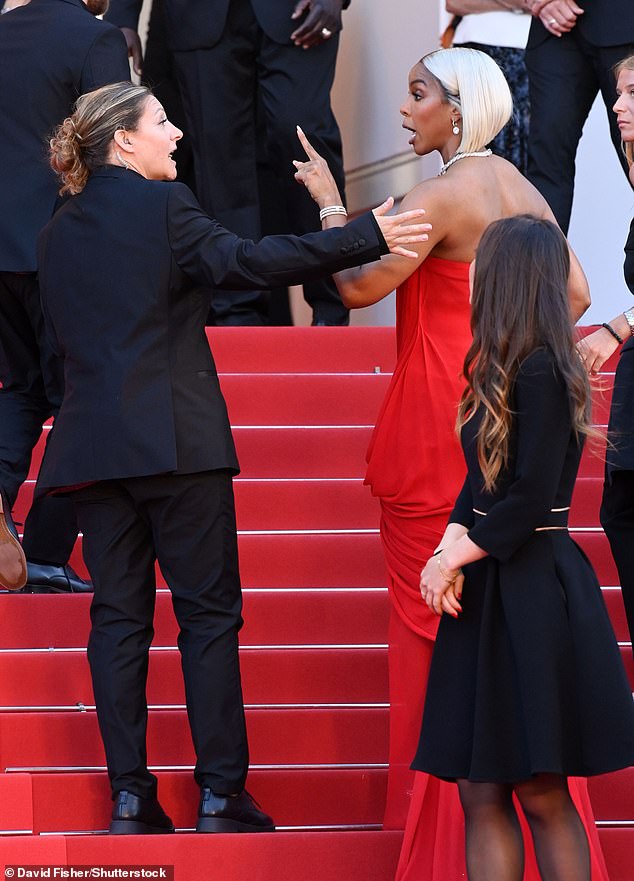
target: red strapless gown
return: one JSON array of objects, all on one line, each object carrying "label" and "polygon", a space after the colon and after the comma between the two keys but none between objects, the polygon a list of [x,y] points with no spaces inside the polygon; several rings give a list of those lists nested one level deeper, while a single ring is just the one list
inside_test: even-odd
[{"label": "red strapless gown", "polygon": [[[428,257],[397,292],[397,364],[369,446],[366,482],[381,502],[381,534],[388,572],[388,588],[392,603],[389,639],[390,700],[390,753],[385,828],[406,829],[396,881],[462,881],[466,878],[463,817],[456,786],[408,769],[418,743],[430,660],[439,619],[430,612],[420,597],[419,580],[421,569],[438,544],[467,471],[455,428],[457,405],[464,386],[462,367],[471,340],[468,274],[469,264]],[[570,780],[570,788],[588,833],[592,857],[593,881],[609,881],[584,780]],[[540,881],[529,835],[526,834],[526,881]]]}]

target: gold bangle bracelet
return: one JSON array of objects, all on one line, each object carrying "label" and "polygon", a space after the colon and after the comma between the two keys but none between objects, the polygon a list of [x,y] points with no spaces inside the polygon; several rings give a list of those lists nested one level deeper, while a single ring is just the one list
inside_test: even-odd
[{"label": "gold bangle bracelet", "polygon": [[437,555],[438,566],[439,572],[442,578],[450,584],[454,583],[458,576],[459,572],[458,572],[452,577],[447,574],[446,570],[443,570],[441,561],[442,557],[442,551]]}]

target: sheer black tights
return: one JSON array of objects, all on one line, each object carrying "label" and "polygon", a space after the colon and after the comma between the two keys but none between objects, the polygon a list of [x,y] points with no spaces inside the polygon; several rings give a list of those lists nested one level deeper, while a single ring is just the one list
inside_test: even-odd
[{"label": "sheer black tights", "polygon": [[465,816],[466,838],[466,855],[469,881],[523,881],[524,857],[522,836],[513,801],[514,791],[522,807],[531,831],[542,881],[590,881],[590,864],[588,844],[584,828],[569,794],[566,778],[543,774],[515,786],[508,784],[476,783],[463,780],[458,781],[460,797]]}]

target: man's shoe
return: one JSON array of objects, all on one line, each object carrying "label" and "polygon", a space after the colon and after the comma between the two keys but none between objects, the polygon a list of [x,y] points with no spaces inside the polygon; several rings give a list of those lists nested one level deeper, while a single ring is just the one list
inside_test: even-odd
[{"label": "man's shoe", "polygon": [[9,508],[8,504],[0,492],[0,586],[12,591],[17,591],[21,589],[27,580],[27,564]]},{"label": "man's shoe", "polygon": [[27,570],[26,585],[24,589],[24,593],[87,593],[93,590],[91,582],[86,581],[79,577],[69,564],[60,566],[27,562]]},{"label": "man's shoe", "polygon": [[245,789],[238,796],[229,796],[217,795],[208,787],[202,787],[196,831],[201,833],[262,832],[275,832],[275,827],[273,819],[262,811],[249,793]]},{"label": "man's shoe", "polygon": [[171,820],[165,813],[156,798],[143,798],[123,789],[116,794],[109,831],[112,834],[168,834],[174,832],[174,826]]}]

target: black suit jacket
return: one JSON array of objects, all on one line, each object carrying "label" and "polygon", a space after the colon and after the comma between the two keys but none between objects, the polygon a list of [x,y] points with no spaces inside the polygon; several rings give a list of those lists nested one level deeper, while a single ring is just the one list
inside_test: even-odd
[{"label": "black suit jacket", "polygon": [[[596,46],[619,46],[634,42],[634,0],[576,0],[579,6],[584,9],[584,14],[580,15],[575,26],[586,40]],[[547,37],[551,36],[538,18],[533,18],[526,49],[530,49],[544,41]]]},{"label": "black suit jacket", "polygon": [[[188,50],[210,48],[220,40],[224,29],[230,0],[165,0],[168,39],[172,50]],[[290,18],[298,0],[251,0],[254,12],[263,31],[273,40],[280,43],[289,43],[291,34],[298,26],[299,22]],[[128,27],[136,30],[143,0],[111,0],[106,19],[120,27]],[[343,8],[349,6],[350,0],[344,0]]]},{"label": "black suit jacket", "polygon": [[172,472],[187,473],[238,466],[225,406],[205,332],[210,296],[198,287],[247,288],[294,284],[379,258],[387,249],[371,212],[341,228],[303,236],[273,236],[256,243],[240,239],[207,216],[184,184],[149,181],[129,170],[108,166],[94,173],[83,192],[67,201],[41,233],[38,250],[42,303],[48,329],[65,363],[65,397],[50,437],[38,480],[38,491],[95,481]]},{"label": "black suit jacket", "polygon": [[32,0],[29,4],[0,16],[0,162],[0,271],[31,271],[36,269],[36,242],[39,231],[52,216],[58,192],[58,184],[48,165],[47,140],[54,127],[70,114],[73,104],[79,95],[105,84],[130,78],[125,41],[118,29],[95,18],[81,0]]}]

